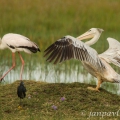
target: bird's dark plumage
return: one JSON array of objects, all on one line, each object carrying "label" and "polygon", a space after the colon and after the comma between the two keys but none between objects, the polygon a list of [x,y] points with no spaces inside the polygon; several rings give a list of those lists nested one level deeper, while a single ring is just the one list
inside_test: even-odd
[{"label": "bird's dark plumage", "polygon": [[26,94],[26,87],[25,87],[23,82],[21,80],[21,82],[17,89],[17,94],[19,98],[20,96],[20,100],[21,99],[25,98]]},{"label": "bird's dark plumage", "polygon": [[26,46],[20,46],[16,48],[25,48],[29,50],[33,53],[36,53],[38,50],[40,53],[40,49],[33,46],[32,47]]}]

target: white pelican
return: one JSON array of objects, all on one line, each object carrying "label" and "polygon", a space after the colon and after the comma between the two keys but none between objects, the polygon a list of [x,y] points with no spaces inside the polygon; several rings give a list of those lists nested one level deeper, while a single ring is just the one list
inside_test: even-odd
[{"label": "white pelican", "polygon": [[[47,59],[48,62],[50,62],[54,61],[54,64],[64,62],[62,61],[68,60],[72,58],[76,59],[81,61],[86,70],[91,74],[98,79],[98,83],[96,87],[97,88],[88,87],[88,89],[93,90],[99,91],[100,86],[102,82],[106,81],[107,82],[120,82],[120,75],[114,71],[114,69],[108,64],[111,63],[112,63],[120,67],[120,43],[116,40],[112,38],[107,38],[107,39],[109,43],[109,49],[107,50],[103,53],[98,55],[98,53],[92,48],[90,46],[97,42],[103,30],[99,28],[92,28],[86,32],[78,37],[76,38],[73,37],[68,35],[58,40],[47,48],[45,51],[45,56],[49,55]],[[81,41],[79,40],[87,39],[89,38],[93,38],[91,40],[84,43]]]},{"label": "white pelican", "polygon": [[0,49],[2,49],[9,48],[12,52],[12,66],[0,79],[1,82],[5,76],[16,66],[15,61],[15,52],[19,52],[18,53],[20,57],[20,61],[21,59],[22,65],[20,75],[20,80],[22,80],[22,74],[24,66],[24,62],[25,63],[20,53],[20,51],[23,51],[30,54],[31,53],[37,53],[35,52],[40,51],[39,47],[33,42],[29,40],[30,39],[26,37],[18,34],[9,33],[9,34],[4,35],[2,39],[0,39]]}]

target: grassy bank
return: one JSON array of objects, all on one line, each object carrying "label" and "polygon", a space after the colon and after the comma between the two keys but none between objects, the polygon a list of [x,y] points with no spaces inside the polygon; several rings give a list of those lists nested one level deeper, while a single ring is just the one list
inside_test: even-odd
[{"label": "grassy bank", "polygon": [[20,101],[16,93],[16,89],[19,84],[19,81],[14,82],[13,84],[1,85],[0,88],[0,106],[1,104],[0,111],[0,119],[3,120],[55,120],[85,120],[91,116],[90,119],[94,120],[102,118],[99,113],[99,116],[95,115],[95,113],[90,115],[90,112],[105,112],[109,113],[107,115],[103,116],[103,119],[108,119],[115,120],[120,118],[116,113],[113,117],[113,114],[110,114],[110,112],[117,112],[120,108],[120,96],[115,95],[108,92],[101,88],[101,92],[90,91],[86,89],[89,85],[88,84],[74,83],[65,84],[61,83],[57,84],[53,83],[44,83],[32,81],[28,81],[24,81],[24,83],[27,89],[27,94],[25,99],[21,101],[21,105],[20,106]]}]

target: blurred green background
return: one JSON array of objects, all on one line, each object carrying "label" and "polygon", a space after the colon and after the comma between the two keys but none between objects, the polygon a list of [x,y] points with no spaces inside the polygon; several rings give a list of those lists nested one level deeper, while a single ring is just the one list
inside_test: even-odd
[{"label": "blurred green background", "polygon": [[[43,65],[44,68],[48,64],[43,57],[43,53],[46,48],[55,41],[60,38],[66,35],[70,35],[76,37],[85,32],[89,29],[94,27],[96,28],[100,28],[104,29],[104,31],[101,36],[99,40],[96,44],[91,47],[95,48],[98,52],[98,53],[102,53],[104,51],[108,48],[107,37],[112,37],[118,40],[120,40],[120,1],[118,0],[64,0],[0,0],[0,33],[1,39],[4,34],[9,33],[16,33],[21,34],[29,38],[33,41],[37,43],[41,50],[41,53],[34,54],[30,55],[26,55],[26,53],[22,53],[23,56],[26,63],[26,66],[29,66],[29,70],[30,69],[34,71],[35,67],[39,65],[37,64]],[[4,70],[3,69],[7,64],[8,68],[5,69],[7,69],[10,67],[12,63],[11,58],[11,51],[7,50],[3,50],[5,51],[0,51],[0,57],[1,55],[0,64],[1,68],[0,73],[2,75]],[[69,63],[69,61],[62,63],[63,67],[65,64],[65,71],[68,71],[68,69],[74,69],[70,66],[81,65],[79,61],[71,60]],[[21,65],[19,58],[17,60],[17,65]],[[57,65],[55,69],[60,69],[61,65]],[[115,69],[119,71],[119,68],[115,68]],[[77,71],[80,72],[82,71]]]},{"label": "blurred green background", "polygon": [[[103,42],[107,40],[105,39],[110,36],[119,39],[120,28],[119,24],[120,18],[120,1],[118,0],[98,0],[100,1],[92,0],[76,0],[72,1],[68,0],[49,0],[51,1],[45,0],[20,0],[22,1],[16,0],[1,0],[0,3],[0,36],[2,37],[4,34],[9,33],[18,33],[26,36],[37,43],[40,47],[42,51],[49,45],[56,40],[63,36],[68,34],[76,37],[89,29],[93,27],[103,28],[105,30],[103,34],[99,40]],[[102,51],[101,49],[100,52]]]}]

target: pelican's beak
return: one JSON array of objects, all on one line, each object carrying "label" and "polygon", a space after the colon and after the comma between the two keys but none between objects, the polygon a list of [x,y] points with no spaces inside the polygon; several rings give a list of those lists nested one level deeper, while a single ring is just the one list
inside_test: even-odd
[{"label": "pelican's beak", "polygon": [[93,38],[95,34],[95,32],[88,30],[90,31],[88,31],[81,35],[77,37],[77,39],[82,40],[86,39]]},{"label": "pelican's beak", "polygon": [[100,35],[104,30],[100,28],[92,28],[83,34],[77,37],[77,39],[82,40],[92,38],[96,35],[96,30]]}]

